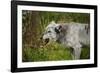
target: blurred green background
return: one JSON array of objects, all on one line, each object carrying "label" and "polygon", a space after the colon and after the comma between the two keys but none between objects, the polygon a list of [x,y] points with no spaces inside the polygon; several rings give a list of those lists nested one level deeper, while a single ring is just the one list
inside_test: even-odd
[{"label": "blurred green background", "polygon": [[[43,43],[41,39],[40,41],[40,38],[42,34],[43,33],[45,28],[51,21],[55,21],[57,23],[66,23],[75,22],[82,23],[86,23],[90,24],[90,14],[86,13],[71,13],[65,12],[67,13],[63,12],[55,12],[39,11],[35,11],[23,10],[22,13],[22,61],[25,62],[43,61],[48,61],[65,60],[72,60],[72,56],[73,56],[70,50],[72,49],[62,46],[62,45],[55,42],[49,43],[51,44],[45,45],[43,47]],[[81,58],[82,59],[89,59],[90,57],[90,50],[89,46],[85,47],[84,47],[82,51]]]}]

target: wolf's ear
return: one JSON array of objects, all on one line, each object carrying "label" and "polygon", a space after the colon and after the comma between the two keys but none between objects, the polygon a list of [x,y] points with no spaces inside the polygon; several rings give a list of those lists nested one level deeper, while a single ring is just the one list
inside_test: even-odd
[{"label": "wolf's ear", "polygon": [[56,27],[55,26],[55,31],[56,33],[60,33],[62,30],[62,26],[60,25]]},{"label": "wolf's ear", "polygon": [[55,21],[51,21],[50,24],[56,24]]}]

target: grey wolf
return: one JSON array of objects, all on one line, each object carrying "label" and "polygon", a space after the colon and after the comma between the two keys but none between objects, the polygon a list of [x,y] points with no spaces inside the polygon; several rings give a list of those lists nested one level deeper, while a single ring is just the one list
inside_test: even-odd
[{"label": "grey wolf", "polygon": [[80,59],[81,52],[83,44],[84,45],[89,45],[90,43],[90,31],[89,24],[75,23],[74,22],[70,23],[61,23],[63,24],[59,23],[55,23],[53,20],[52,22],[49,22],[51,23],[46,26],[48,27],[46,27],[42,37],[43,41],[44,39],[46,43],[51,42],[56,42],[61,44],[67,47],[69,47],[73,48],[73,53],[72,53],[74,57],[72,58],[75,59]]}]

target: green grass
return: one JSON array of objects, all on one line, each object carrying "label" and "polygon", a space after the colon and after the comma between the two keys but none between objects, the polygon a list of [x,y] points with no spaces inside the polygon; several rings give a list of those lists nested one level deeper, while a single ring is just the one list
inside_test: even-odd
[{"label": "green grass", "polygon": [[[61,45],[62,44],[53,43],[51,44],[50,44],[41,48],[24,48],[23,51],[23,62],[31,62],[36,61],[34,62],[39,61],[50,61],[65,60],[72,60],[72,56],[73,56],[71,52],[70,53],[70,48],[66,48]],[[89,57],[89,49],[87,48],[83,48],[81,56],[81,59],[88,59]]]},{"label": "green grass", "polygon": [[70,51],[61,45],[56,43],[51,43],[53,44],[50,44],[41,48],[24,48],[23,51],[23,57],[24,55],[23,60],[24,62],[29,61],[48,61],[61,60],[71,60],[72,58]]},{"label": "green grass", "polygon": [[90,59],[90,48],[88,47],[86,47],[82,49],[81,55],[81,59]]}]

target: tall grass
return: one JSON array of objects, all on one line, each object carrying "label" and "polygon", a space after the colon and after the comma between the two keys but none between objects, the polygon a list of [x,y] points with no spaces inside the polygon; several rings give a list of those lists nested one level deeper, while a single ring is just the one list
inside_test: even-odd
[{"label": "tall grass", "polygon": [[28,48],[24,49],[23,58],[24,56],[23,61],[27,62],[28,61],[50,61],[63,60],[71,60],[72,58],[72,56],[70,55],[72,55],[69,50],[64,47],[60,44],[56,43],[51,43],[53,44],[50,44],[41,48],[36,48],[38,49],[32,48]]}]

